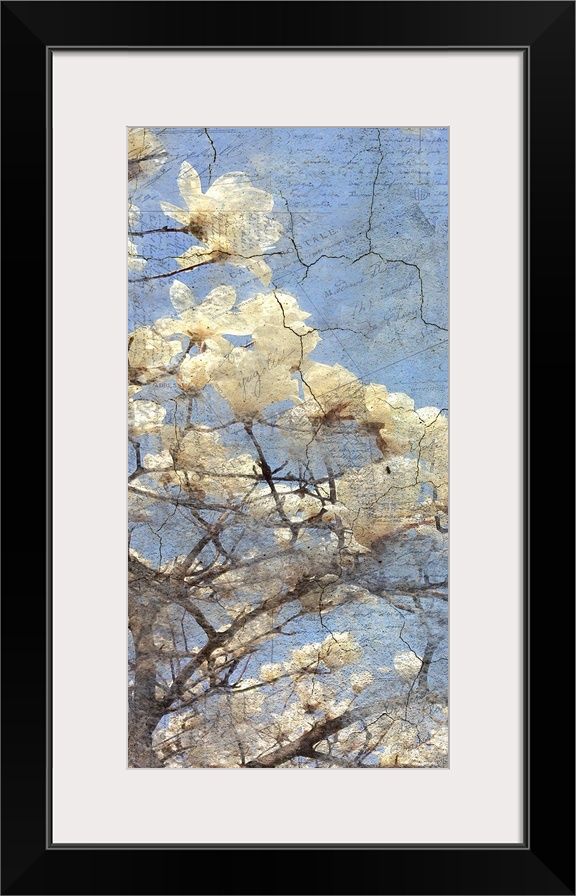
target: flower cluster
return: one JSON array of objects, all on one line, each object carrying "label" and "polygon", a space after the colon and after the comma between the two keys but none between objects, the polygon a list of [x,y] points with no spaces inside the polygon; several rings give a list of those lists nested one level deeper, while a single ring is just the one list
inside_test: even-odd
[{"label": "flower cluster", "polygon": [[181,208],[163,200],[160,204],[165,214],[182,225],[184,230],[195,238],[201,245],[192,246],[176,259],[178,263],[184,269],[207,263],[232,264],[246,268],[266,286],[271,282],[272,270],[263,258],[264,253],[273,248],[282,235],[282,226],[268,216],[273,207],[273,200],[271,195],[253,185],[244,172],[232,172],[219,177],[203,194],[199,174],[187,161],[181,164],[178,180],[178,188],[186,207]]}]

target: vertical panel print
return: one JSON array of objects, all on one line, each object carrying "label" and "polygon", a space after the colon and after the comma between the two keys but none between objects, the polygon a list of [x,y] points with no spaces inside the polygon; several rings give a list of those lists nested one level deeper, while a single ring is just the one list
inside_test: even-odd
[{"label": "vertical panel print", "polygon": [[128,385],[129,767],[134,768],[400,768],[448,767],[448,130],[444,128],[166,128],[128,128]]}]

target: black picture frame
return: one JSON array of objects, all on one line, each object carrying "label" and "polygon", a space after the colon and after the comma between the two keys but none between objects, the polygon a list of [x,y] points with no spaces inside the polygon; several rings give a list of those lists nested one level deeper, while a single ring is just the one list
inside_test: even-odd
[{"label": "black picture frame", "polygon": [[[181,36],[193,35],[193,46],[212,49],[383,49],[523,50],[525,69],[525,289],[524,312],[525,668],[524,843],[507,845],[490,844],[426,845],[167,845],[144,844],[55,846],[50,839],[50,702],[45,721],[40,683],[50,642],[50,464],[47,471],[47,575],[38,559],[40,504],[16,476],[8,475],[6,507],[25,505],[35,524],[28,533],[9,524],[14,539],[5,566],[10,572],[14,556],[17,586],[5,588],[3,604],[3,822],[2,894],[190,893],[225,893],[490,894],[574,894],[574,590],[565,555],[559,544],[560,518],[573,516],[570,495],[572,462],[564,453],[573,425],[572,379],[565,360],[573,358],[574,308],[574,2],[365,2],[319,5],[318,17],[309,16],[311,6],[201,3],[2,2],[2,56],[4,311],[30,339],[30,355],[10,367],[8,413],[17,424],[22,393],[33,403],[38,420],[34,440],[17,440],[16,458],[8,445],[9,467],[37,471],[43,450],[40,437],[42,392],[46,368],[47,455],[50,459],[50,180],[46,160],[46,124],[50,109],[50,60],[53,49],[186,48]],[[13,285],[24,274],[37,284],[36,306],[27,328]],[[281,35],[269,26],[269,43],[254,43],[254,18],[282,20]],[[44,318],[44,271],[48,295],[46,322],[47,367],[42,366],[38,321]],[[309,850],[317,854],[304,871],[298,857]],[[195,883],[195,870],[202,855],[203,884]],[[225,35],[226,44],[213,44],[213,34]],[[190,863],[176,852],[193,849]],[[48,586],[47,613],[44,609],[44,578]],[[434,827],[434,807],[428,807],[432,834]],[[544,382],[544,398],[537,397],[537,385]],[[217,863],[217,852],[234,853]]]}]

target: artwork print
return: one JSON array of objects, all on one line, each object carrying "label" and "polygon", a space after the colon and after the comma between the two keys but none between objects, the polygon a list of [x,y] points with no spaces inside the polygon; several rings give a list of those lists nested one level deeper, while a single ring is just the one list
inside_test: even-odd
[{"label": "artwork print", "polygon": [[427,127],[297,128],[178,128],[135,126],[128,129],[128,764],[130,768],[380,768],[448,768],[448,129]]}]

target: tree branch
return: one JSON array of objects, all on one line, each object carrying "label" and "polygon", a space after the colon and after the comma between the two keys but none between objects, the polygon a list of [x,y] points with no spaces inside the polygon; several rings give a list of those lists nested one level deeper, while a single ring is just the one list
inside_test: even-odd
[{"label": "tree branch", "polygon": [[246,763],[246,768],[271,768],[276,767],[298,756],[303,756],[309,758],[317,758],[315,747],[318,743],[351,724],[356,720],[357,712],[347,712],[334,719],[325,719],[318,722],[307,732],[291,743],[282,746],[267,755],[258,758]]},{"label": "tree branch", "polygon": [[263,477],[267,483],[273,496],[277,510],[281,518],[291,531],[293,536],[296,537],[298,530],[298,525],[292,522],[285,513],[281,500],[276,490],[271,468],[267,462],[261,447],[253,432],[252,422],[243,424],[245,429],[257,450]]}]

